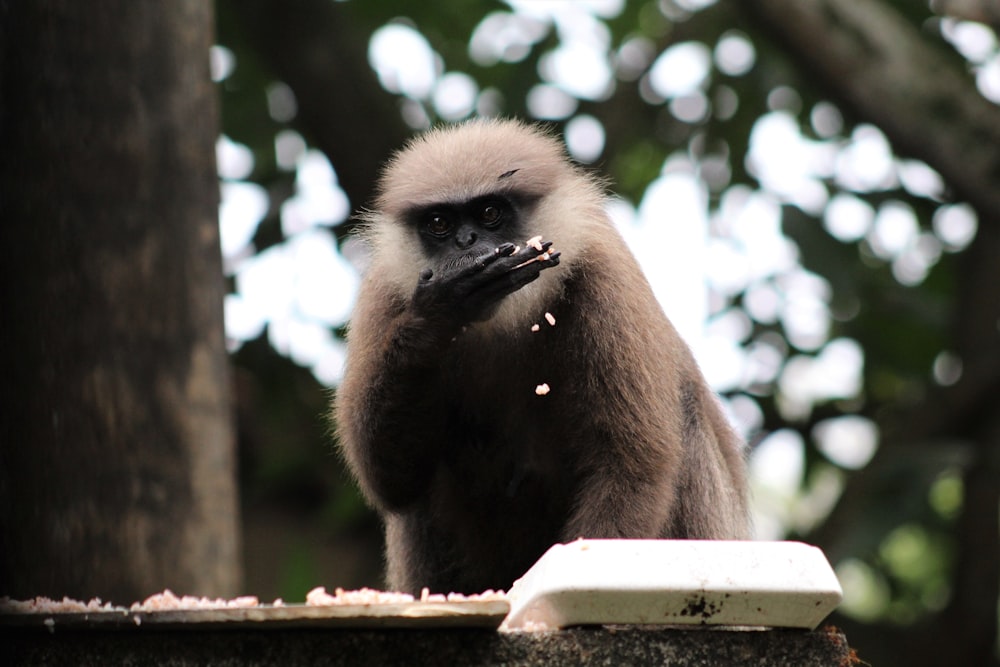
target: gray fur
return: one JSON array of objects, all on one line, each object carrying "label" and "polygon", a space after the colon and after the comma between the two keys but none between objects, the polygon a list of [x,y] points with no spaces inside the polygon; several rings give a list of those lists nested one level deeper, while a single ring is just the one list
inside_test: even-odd
[{"label": "gray fur", "polygon": [[[750,534],[743,450],[688,349],[662,311],[635,260],[605,214],[601,184],[568,162],[558,141],[533,127],[510,121],[477,121],[428,133],[409,145],[389,162],[365,234],[373,253],[348,334],[348,363],[335,405],[340,445],[366,497],[380,512],[386,523],[388,586],[396,590],[470,593],[509,587],[551,544],[579,538],[663,538],[748,539]],[[541,197],[517,244],[539,233],[562,251],[562,262],[503,300],[496,314],[445,340],[408,308],[425,261],[415,232],[403,221],[409,206],[464,201],[498,189],[531,191]],[[539,397],[534,387],[545,382],[552,390]],[[544,313],[555,315],[556,326],[547,326]]]}]

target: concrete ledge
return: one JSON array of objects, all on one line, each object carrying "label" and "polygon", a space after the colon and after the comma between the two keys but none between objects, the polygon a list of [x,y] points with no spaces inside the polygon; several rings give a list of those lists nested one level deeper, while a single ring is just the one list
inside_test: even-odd
[{"label": "concrete ledge", "polygon": [[317,629],[219,630],[113,630],[78,629],[0,628],[0,641],[5,655],[14,658],[8,665],[45,665],[49,667],[104,667],[114,665],[144,665],[152,667],[251,667],[421,665],[507,665],[542,666],[651,665],[685,667],[719,667],[731,665],[818,667],[836,667],[852,664],[846,637],[834,630],[737,630],[714,628],[647,628],[630,626],[577,628],[543,633],[498,633],[491,630],[450,629],[361,631]]}]

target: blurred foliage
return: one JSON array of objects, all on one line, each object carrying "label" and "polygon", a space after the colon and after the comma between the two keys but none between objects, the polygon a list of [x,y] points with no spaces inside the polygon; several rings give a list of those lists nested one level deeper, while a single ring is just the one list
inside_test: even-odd
[{"label": "blurred foliage", "polygon": [[[803,492],[829,471],[864,480],[862,503],[835,532],[836,544],[823,544],[868,582],[868,604],[846,609],[859,620],[912,624],[946,605],[955,565],[954,527],[963,510],[963,470],[969,465],[968,444],[961,436],[908,443],[900,454],[860,472],[839,469],[818,447],[812,430],[822,419],[860,413],[885,428],[936,392],[932,371],[940,353],[954,349],[955,295],[964,255],[944,252],[922,281],[904,286],[865,239],[844,243],[824,230],[821,218],[787,203],[782,210],[782,231],[795,243],[802,266],[830,285],[831,338],[851,338],[864,350],[863,390],[857,397],[818,402],[805,416],[790,420],[782,415],[774,383],[736,389],[757,403],[764,418],[755,440],[784,427],[801,433],[806,444]],[[606,132],[606,148],[595,168],[610,177],[613,191],[633,203],[639,202],[670,154],[685,154],[704,171],[707,156],[722,156],[727,168],[722,175],[703,173],[714,211],[723,192],[735,184],[761,188],[746,166],[751,132],[762,115],[779,109],[793,115],[804,137],[845,145],[860,122],[842,109],[843,125],[832,139],[818,135],[812,113],[833,100],[819,82],[732,2],[719,2],[697,12],[688,2],[630,0],[618,15],[607,20],[612,52],[636,37],[649,40],[656,54],[674,44],[694,40],[712,47],[733,30],[747,36],[756,51],[754,67],[737,77],[714,69],[704,92],[709,101],[735,97],[732,113],[710,114],[701,122],[684,122],[671,115],[664,104],[644,101],[639,80],[618,80],[608,99],[578,101],[577,111],[599,118]],[[369,547],[365,574],[326,569],[299,543],[286,551],[279,583],[258,581],[251,584],[293,598],[313,575],[327,577],[311,583],[351,586],[380,584],[370,578],[378,569],[378,524],[357,494],[336,453],[326,424],[327,392],[307,372],[272,351],[264,335],[234,353],[240,407],[242,474],[245,511],[250,522],[260,507],[276,507],[309,521],[309,528],[325,540]],[[470,57],[468,39],[486,14],[511,8],[500,2],[465,0],[431,3],[368,0],[345,3],[341,15],[356,33],[369,34],[387,23],[400,20],[422,32],[440,58],[442,71],[469,73],[482,91],[492,90],[502,115],[530,117],[524,100],[539,80],[539,61],[560,39],[553,29],[520,60],[483,67]],[[250,177],[270,194],[270,209],[253,239],[257,251],[281,242],[280,205],[293,192],[294,172],[279,169],[274,157],[275,134],[292,128],[308,139],[315,133],[296,116],[276,121],[268,109],[267,92],[280,81],[246,35],[238,1],[218,0],[218,42],[232,51],[238,66],[220,85],[224,134],[252,149],[256,164]],[[944,201],[913,194],[900,186],[850,192],[876,209],[889,201],[902,201],[912,209],[922,229],[932,230],[932,217]],[[923,32],[928,48],[957,55],[926,26],[936,19],[923,1],[884,0]],[[781,340],[785,356],[816,351],[793,349],[781,324],[754,322],[742,345]],[[418,105],[432,124],[440,120],[427,100],[403,100],[380,90],[385,105]],[[742,307],[743,293],[714,302],[713,313]],[[821,519],[819,527],[789,536],[806,539],[825,534]],[[358,90],[343,92],[345,106],[367,86],[358,73]],[[380,127],[358,126],[344,132],[378,134]],[[843,189],[830,178],[823,183],[831,197]],[[287,11],[310,11],[311,2],[290,3]],[[350,193],[354,209],[365,205]],[[350,170],[351,164],[333,164],[337,170]],[[350,224],[335,229],[341,239]]]}]

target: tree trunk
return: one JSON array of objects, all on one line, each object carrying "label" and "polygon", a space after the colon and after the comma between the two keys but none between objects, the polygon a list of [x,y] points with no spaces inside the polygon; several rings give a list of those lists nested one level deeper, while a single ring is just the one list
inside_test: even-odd
[{"label": "tree trunk", "polygon": [[214,155],[218,126],[215,92],[208,73],[208,50],[213,38],[212,4],[200,0],[80,2],[73,0],[0,0],[0,269],[4,288],[0,377],[0,595],[100,597],[124,604],[167,587],[186,593],[232,595],[240,583],[234,453],[222,319],[223,283],[217,224],[217,184]]}]

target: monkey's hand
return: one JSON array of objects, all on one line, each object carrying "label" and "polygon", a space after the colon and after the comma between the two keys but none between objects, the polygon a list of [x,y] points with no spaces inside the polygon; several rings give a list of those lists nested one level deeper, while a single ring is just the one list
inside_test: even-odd
[{"label": "monkey's hand", "polygon": [[506,243],[466,264],[446,268],[436,274],[428,268],[421,274],[411,302],[415,313],[430,321],[457,328],[470,323],[490,319],[503,299],[538,278],[542,270],[558,265],[560,252],[549,252],[553,242],[547,240],[535,247],[529,245],[518,251],[515,245]]}]

